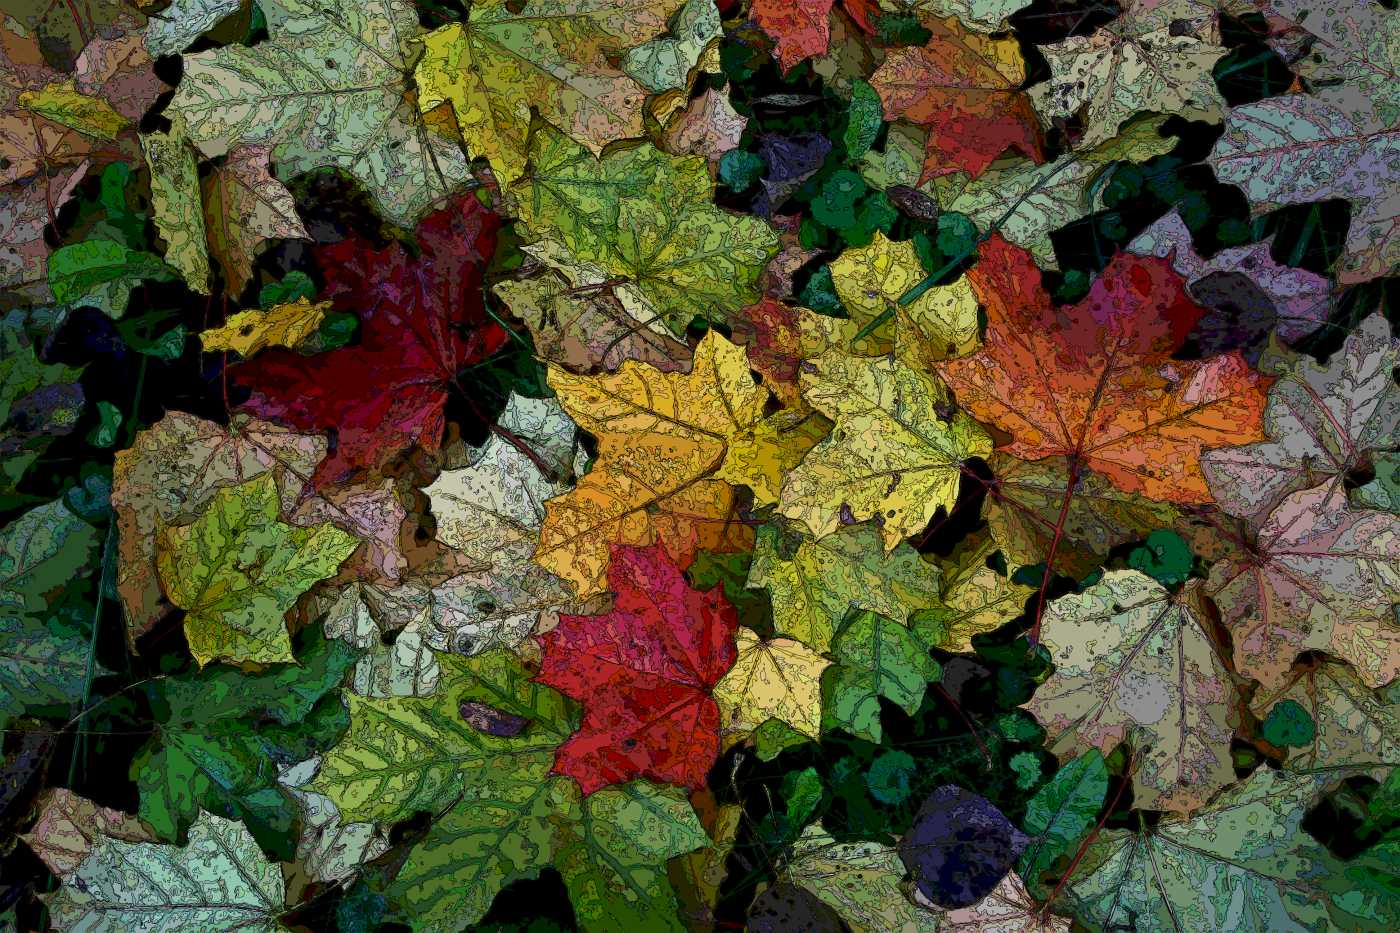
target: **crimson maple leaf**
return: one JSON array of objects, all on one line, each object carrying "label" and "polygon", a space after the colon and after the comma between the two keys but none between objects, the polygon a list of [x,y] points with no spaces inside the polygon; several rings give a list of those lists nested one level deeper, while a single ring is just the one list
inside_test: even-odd
[{"label": "crimson maple leaf", "polygon": [[704,786],[706,773],[718,755],[720,715],[710,690],[736,662],[737,614],[717,589],[701,592],[691,588],[660,544],[645,548],[614,546],[607,577],[616,596],[610,613],[594,616],[561,615],[558,627],[541,637],[544,649],[543,665],[536,679],[585,705],[581,729],[557,749],[554,772],[576,777],[585,793],[638,777],[700,789]]},{"label": "crimson maple leaf", "polygon": [[288,349],[268,352],[236,368],[235,380],[253,391],[243,407],[263,418],[303,430],[334,431],[332,453],[317,467],[316,485],[339,481],[361,468],[377,468],[413,444],[435,451],[440,441],[448,392],[461,368],[492,354],[508,337],[503,329],[487,320],[481,290],[484,265],[492,253],[500,220],[469,193],[422,219],[415,233],[420,252],[416,256],[397,241],[380,250],[358,236],[316,249],[315,255],[328,283],[325,295],[339,311],[355,313],[361,321],[361,343],[308,358]]}]

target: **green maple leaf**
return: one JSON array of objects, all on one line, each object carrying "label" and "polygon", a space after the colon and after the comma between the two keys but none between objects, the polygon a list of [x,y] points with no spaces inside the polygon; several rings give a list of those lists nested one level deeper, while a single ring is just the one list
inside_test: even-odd
[{"label": "green maple leaf", "polygon": [[423,31],[412,4],[396,0],[264,0],[260,3],[270,38],[251,47],[234,45],[184,56],[184,74],[169,110],[185,118],[190,138],[206,157],[219,157],[238,143],[273,145],[273,161],[283,181],[325,165],[342,168],[365,184],[388,219],[407,227],[433,202],[466,180],[469,168],[458,144],[439,135],[423,121],[411,90],[410,74],[420,51],[415,38]]},{"label": "green maple leaf", "polygon": [[184,624],[190,650],[201,665],[217,659],[266,663],[294,660],[284,617],[297,598],[315,583],[332,575],[358,544],[357,539],[327,523],[308,527],[294,527],[278,521],[280,501],[276,479],[268,473],[240,485],[219,490],[195,523],[165,529],[159,540],[157,559],[162,584],[171,601],[187,611]]},{"label": "green maple leaf", "polygon": [[71,512],[60,500],[30,510],[0,531],[0,729],[30,706],[73,703],[82,697],[89,646],[87,638],[58,630],[45,617],[51,602],[51,594],[92,568],[98,540],[94,529]]},{"label": "green maple leaf", "polygon": [[86,858],[58,892],[46,897],[54,930],[119,930],[125,933],[158,933],[170,930],[237,931],[256,933],[285,929],[277,920],[284,909],[285,885],[278,863],[268,860],[242,824],[204,813],[191,829],[188,845],[180,847],[148,843],[133,843],[99,835]]},{"label": "green maple leaf", "polygon": [[[497,772],[502,780],[540,784],[552,765],[555,747],[575,730],[577,721],[570,703],[560,695],[529,680],[530,675],[511,653],[499,649],[468,658],[440,654],[441,678],[439,690],[429,698],[374,698],[348,694],[352,727],[339,744],[329,752],[311,789],[331,797],[347,821],[401,821],[419,810],[437,811],[453,801],[465,783],[488,779]],[[463,718],[460,703],[478,703],[525,723],[515,735],[498,735],[477,728]]]},{"label": "green maple leaf", "polygon": [[1260,766],[1248,779],[1225,790],[1208,808],[1189,819],[1168,820],[1137,832],[1118,830],[1104,832],[1092,843],[1074,880],[1067,886],[1077,917],[1092,929],[1114,929],[1125,925],[1144,933],[1172,930],[1193,933],[1226,929],[1258,933],[1288,929],[1395,929],[1400,923],[1400,903],[1366,881],[1373,858],[1365,855],[1346,863],[1335,857],[1302,828],[1303,819],[1327,785],[1327,777],[1309,774],[1288,774]]},{"label": "green maple leaf", "polygon": [[757,276],[780,246],[775,231],[759,218],[727,213],[713,203],[714,186],[703,157],[671,157],[649,145],[608,152],[599,160],[585,147],[541,120],[531,130],[529,156],[532,172],[511,187],[519,200],[519,213],[536,239],[559,242],[575,262],[594,264],[618,282],[616,293],[629,313],[646,324],[662,321],[680,336],[694,317],[719,320],[759,298]]},{"label": "green maple leaf", "polygon": [[940,677],[940,667],[929,654],[928,647],[902,624],[877,613],[864,611],[855,614],[835,638],[831,649],[838,662],[823,675],[823,701],[826,723],[877,743],[882,735],[879,713],[879,697],[885,697],[912,715],[918,710],[928,683]]},{"label": "green maple leaf", "polygon": [[467,658],[442,654],[442,686],[429,698],[370,698],[348,695],[353,723],[342,741],[327,754],[312,789],[331,797],[346,820],[400,820],[421,809],[441,813],[426,836],[411,852],[388,894],[421,930],[456,930],[483,917],[501,887],[555,864],[564,876],[581,926],[586,930],[671,929],[675,918],[674,900],[665,876],[664,860],[709,842],[682,792],[638,782],[605,788],[583,800],[574,780],[551,775],[555,748],[577,728],[573,705],[557,693],[534,683],[514,654],[500,649]]},{"label": "green maple leaf", "polygon": [[341,641],[327,641],[313,630],[307,633],[310,645],[292,665],[279,665],[264,673],[248,674],[222,666],[155,682],[149,690],[156,728],[154,738],[135,756],[129,772],[141,790],[139,815],[163,839],[175,842],[202,810],[243,820],[263,846],[291,859],[288,839],[297,809],[278,783],[278,764],[304,760],[326,747],[346,725],[347,716],[334,692],[356,660],[357,652]]},{"label": "green maple leaf", "polygon": [[870,522],[844,527],[820,540],[803,536],[788,560],[781,554],[779,534],[774,527],[761,528],[747,582],[750,588],[766,588],[772,596],[775,631],[797,639],[818,651],[828,650],[834,631],[852,607],[875,612],[903,622],[911,612],[939,605],[939,570],[903,541],[885,555],[878,528]]},{"label": "green maple leaf", "polygon": [[554,864],[564,878],[580,928],[588,933],[624,930],[680,931],[675,898],[666,874],[665,861],[710,843],[683,791],[639,781],[604,788],[584,799],[572,779],[547,775],[538,758],[521,760],[519,768],[487,771],[473,777],[470,793],[432,826],[425,840],[414,848],[389,893],[422,930],[455,930],[484,916],[499,888],[513,881],[535,876],[541,868]]},{"label": "green maple leaf", "polygon": [[1018,870],[1029,886],[1036,887],[1040,876],[1059,856],[1071,854],[1094,821],[1107,793],[1108,773],[1102,754],[1096,749],[1090,749],[1068,763],[1028,801],[1023,828],[1033,839],[1018,861]]}]

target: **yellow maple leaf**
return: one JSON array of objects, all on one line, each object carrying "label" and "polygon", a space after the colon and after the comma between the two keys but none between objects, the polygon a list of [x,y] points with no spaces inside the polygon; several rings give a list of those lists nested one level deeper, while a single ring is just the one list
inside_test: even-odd
[{"label": "yellow maple leaf", "polygon": [[833,286],[859,330],[890,312],[889,318],[850,348],[862,354],[882,354],[892,350],[912,364],[955,357],[972,349],[978,338],[977,300],[965,277],[949,285],[931,287],[908,305],[898,305],[899,298],[928,276],[911,241],[891,241],[879,230],[867,246],[847,249],[830,264]]},{"label": "yellow maple leaf", "polygon": [[796,640],[784,638],[762,640],[749,628],[740,628],[737,638],[737,658],[733,667],[714,688],[713,695],[721,710],[721,727],[728,740],[739,738],[755,729],[769,719],[778,719],[801,733],[815,738],[819,735],[821,723],[821,675],[831,661]]},{"label": "yellow maple leaf", "polygon": [[991,440],[984,430],[966,414],[953,408],[947,390],[934,378],[892,358],[861,358],[833,352],[815,361],[812,372],[802,373],[803,396],[812,406],[837,422],[830,435],[813,449],[788,476],[782,490],[779,509],[786,516],[802,522],[819,538],[843,525],[843,511],[857,520],[879,517],[886,551],[925,527],[940,506],[951,510],[956,499],[964,459],[991,455]]},{"label": "yellow maple leaf", "polygon": [[270,346],[280,346],[293,348],[316,332],[330,306],[330,302],[311,303],[304,297],[295,301],[276,305],[266,311],[249,310],[232,315],[223,326],[203,331],[200,336],[205,352],[234,351],[247,358]]},{"label": "yellow maple leaf", "polygon": [[423,37],[424,54],[414,69],[420,108],[425,112],[450,101],[471,156],[486,156],[502,184],[517,179],[524,169],[532,109],[598,154],[610,140],[642,136],[646,89],[616,66],[624,52],[666,31],[667,20],[681,5],[681,0],[533,0],[518,4],[500,0],[480,0],[472,4],[467,22],[450,23]]},{"label": "yellow maple leaf", "polygon": [[988,565],[988,558],[998,549],[996,541],[984,532],[977,532],[946,561],[939,563],[943,573],[943,591],[936,607],[915,613],[912,623],[928,642],[950,652],[971,651],[973,635],[994,631],[1023,612],[1027,599],[1036,591],[1032,587],[1011,581],[1010,577],[1017,569],[1014,565],[1008,566],[1004,575]]},{"label": "yellow maple leaf", "polygon": [[583,377],[551,365],[548,379],[571,418],[598,439],[598,457],[590,471],[571,492],[548,501],[535,559],[547,569],[577,586],[580,598],[604,591],[611,544],[646,546],[659,540],[681,567],[687,565],[697,550],[744,550],[751,542],[751,531],[736,523],[738,507],[731,484],[715,477],[721,471],[730,478],[767,471],[772,463],[745,467],[743,450],[730,461],[732,440],[752,437],[770,393],[751,378],[744,350],[712,330],[698,344],[690,373],[669,373],[629,360],[615,373]]}]

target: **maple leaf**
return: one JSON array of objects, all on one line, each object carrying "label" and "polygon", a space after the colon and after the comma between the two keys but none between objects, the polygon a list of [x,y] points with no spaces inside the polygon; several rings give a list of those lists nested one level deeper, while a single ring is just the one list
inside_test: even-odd
[{"label": "maple leaf", "polygon": [[140,134],[140,142],[151,177],[152,216],[157,229],[166,245],[164,256],[166,262],[181,273],[183,279],[193,292],[208,295],[210,266],[195,155],[188,139],[183,119],[176,112],[167,131]]},{"label": "maple leaf", "polygon": [[153,736],[131,757],[127,774],[141,792],[137,815],[162,841],[175,841],[182,837],[203,810],[244,820],[259,841],[274,852],[287,848],[284,837],[296,820],[295,808],[278,787],[278,768],[272,763],[315,753],[333,742],[344,722],[337,689],[356,660],[353,648],[312,636],[294,664],[275,664],[253,674],[228,665],[211,665],[196,672],[163,678],[151,686]]},{"label": "maple leaf", "polygon": [[1028,255],[995,236],[983,243],[980,262],[967,274],[989,319],[984,347],[972,356],[937,364],[962,407],[1013,436],[1001,449],[1025,460],[1067,455],[1075,465],[1098,471],[1121,490],[1173,502],[1207,502],[1211,499],[1198,461],[1203,450],[1259,439],[1265,383],[1236,353],[1200,362],[1171,361],[1170,357],[1203,311],[1185,295],[1180,277],[1163,261],[1119,254],[1076,306],[1053,308]]},{"label": "maple leaf", "polygon": [[357,539],[327,523],[304,529],[279,523],[280,499],[276,478],[266,473],[241,485],[222,488],[211,497],[205,512],[190,525],[165,528],[159,539],[157,557],[162,585],[173,603],[187,610],[184,625],[190,651],[202,666],[212,660],[268,662],[294,660],[283,615],[309,586],[331,575],[359,544]]},{"label": "maple leaf", "polygon": [[1314,775],[1295,775],[1263,767],[1219,795],[1209,808],[1188,819],[1167,820],[1139,831],[1105,830],[1095,838],[1083,860],[1089,870],[1073,878],[1066,888],[1078,918],[1098,929],[1127,924],[1141,930],[1215,930],[1226,905],[1247,903],[1249,908],[1230,913],[1232,929],[1260,933],[1282,929],[1348,929],[1375,924],[1384,929],[1399,923],[1394,899],[1361,880],[1385,874],[1376,857],[1364,855],[1344,864],[1303,829],[1301,822],[1325,789],[1326,778]]},{"label": "maple leaf", "polygon": [[648,322],[635,317],[618,292],[623,286],[596,265],[574,261],[560,243],[543,240],[522,246],[524,254],[539,261],[532,277],[495,283],[494,292],[506,303],[513,315],[523,321],[532,334],[538,355],[544,360],[575,372],[616,371],[627,359],[648,364],[664,371],[683,370],[689,367],[691,348],[676,339],[661,321]]},{"label": "maple leaf", "polygon": [[964,30],[955,18],[944,20],[930,19],[925,23],[932,35],[925,46],[893,49],[869,80],[881,98],[886,121],[900,119],[926,127],[930,133],[919,182],[962,169],[978,176],[1008,148],[1013,148],[1038,161],[1042,160],[1041,130],[1029,98],[1019,89],[1026,76],[1025,63],[1015,38],[992,38]]},{"label": "maple leaf", "polygon": [[930,287],[907,305],[899,304],[899,299],[927,276],[911,241],[891,241],[878,230],[869,246],[845,249],[828,267],[838,297],[861,332],[879,320],[883,321],[855,348],[870,356],[893,350],[898,357],[914,366],[963,354],[972,348],[978,340],[977,302],[966,276],[949,285]]},{"label": "maple leaf", "polygon": [[783,877],[792,883],[800,885],[832,908],[859,933],[898,930],[908,933],[935,933],[940,927],[940,914],[915,906],[900,887],[906,872],[894,847],[868,841],[840,842],[816,823],[807,826],[793,845],[791,857],[783,864]]},{"label": "maple leaf", "polygon": [[717,161],[725,152],[738,147],[749,120],[735,110],[726,93],[708,87],[699,97],[695,98],[667,128],[661,147],[665,151],[675,156],[695,155],[702,156],[711,161]]},{"label": "maple leaf", "polygon": [[169,107],[186,120],[191,140],[207,158],[218,158],[241,144],[270,146],[279,176],[285,180],[324,166],[341,167],[365,184],[388,219],[410,225],[431,202],[452,192],[467,179],[468,166],[458,144],[435,130],[420,115],[409,84],[422,29],[412,5],[395,0],[268,0],[259,4],[270,37],[252,46],[233,44],[184,56],[184,73]]},{"label": "maple leaf", "polygon": [[1385,317],[1378,313],[1365,319],[1324,366],[1306,359],[1280,377],[1269,390],[1263,425],[1270,439],[1258,443],[1207,452],[1200,461],[1212,493],[1221,508],[1258,526],[1287,495],[1327,482],[1338,485],[1354,470],[1367,464],[1376,453],[1400,446],[1400,389],[1392,374],[1400,359],[1400,341],[1392,337]]},{"label": "maple leaf", "polygon": [[737,638],[737,657],[731,669],[715,687],[712,695],[719,704],[726,744],[747,735],[771,718],[785,723],[801,734],[816,738],[821,731],[821,675],[832,662],[799,642],[788,638],[761,639],[749,628],[740,628]]},{"label": "maple leaf", "polygon": [[1350,665],[1324,660],[1311,669],[1299,672],[1281,690],[1255,696],[1251,707],[1261,722],[1266,722],[1280,704],[1295,704],[1311,722],[1311,736],[1302,741],[1291,742],[1285,749],[1285,767],[1302,773],[1317,773],[1354,768],[1368,773],[1379,781],[1384,781],[1400,761],[1400,707],[1364,682]]},{"label": "maple leaf", "polygon": [[[267,858],[242,823],[203,812],[190,831],[189,844],[180,847],[128,841],[107,835],[99,836],[87,858],[57,892],[45,898],[56,930],[117,929],[139,931],[196,927],[209,930],[275,931],[284,908],[285,884],[278,863]],[[145,881],[134,885],[130,881],[133,872]]]},{"label": "maple leaf", "polygon": [[[1267,336],[1274,331],[1286,343],[1300,340],[1324,325],[1333,307],[1330,281],[1317,273],[1274,262],[1271,252],[1275,238],[1271,236],[1252,245],[1222,249],[1208,259],[1196,253],[1188,227],[1178,212],[1161,217],[1127,245],[1130,252],[1170,259],[1174,268],[1187,282],[1187,289],[1194,299],[1212,309],[1197,324],[1192,337],[1203,354],[1240,347],[1252,364],[1257,362]],[[1252,299],[1251,290],[1257,291],[1259,299]]]},{"label": "maple leaf", "polygon": [[104,837],[129,842],[148,842],[154,839],[137,818],[123,812],[99,805],[64,788],[55,788],[46,792],[38,805],[39,816],[30,831],[19,836],[62,881],[69,878]]},{"label": "maple leaf", "polygon": [[[324,755],[321,769],[307,788],[330,797],[346,820],[392,822],[405,819],[418,810],[439,811],[456,800],[464,784],[486,788],[526,782],[533,789],[547,783],[555,748],[578,728],[572,704],[552,690],[533,683],[518,657],[507,651],[499,650],[468,657],[441,655],[442,679],[438,690],[429,697],[367,697],[347,693],[351,726],[337,745]],[[475,704],[512,718],[512,728],[494,730],[477,728],[461,712],[462,703]]]},{"label": "maple leaf", "polygon": [[1084,122],[1085,131],[1075,148],[1092,148],[1114,136],[1123,122],[1141,112],[1179,114],[1187,118],[1217,122],[1224,106],[1211,69],[1227,50],[1221,45],[1215,5],[1196,0],[1130,0],[1122,15],[1088,36],[1071,36],[1056,44],[1040,47],[1051,69],[1051,79],[1030,92],[1044,118],[1068,118],[1087,106]]},{"label": "maple leaf", "polygon": [[968,29],[984,33],[995,33],[1004,31],[1005,21],[1010,15],[1028,5],[1026,0],[895,0],[895,5],[920,13],[930,13],[940,17],[956,16]]},{"label": "maple leaf", "polygon": [[230,151],[226,160],[216,166],[200,181],[205,227],[210,252],[222,271],[228,292],[240,295],[252,277],[252,265],[260,248],[270,239],[309,239],[309,235],[298,215],[290,191],[270,173],[272,147],[265,145],[239,145]]},{"label": "maple leaf", "polygon": [[942,385],[929,376],[888,358],[864,359],[831,352],[814,361],[801,376],[804,399],[837,423],[831,433],[786,477],[778,510],[805,525],[819,538],[838,529],[846,512],[858,521],[879,516],[886,552],[927,525],[939,508],[951,509],[956,499],[964,459],[991,454],[991,442],[985,432],[963,412],[954,410]]},{"label": "maple leaf", "polygon": [[1353,208],[1343,252],[1335,268],[1338,282],[1347,286],[1388,274],[1400,264],[1400,237],[1395,236],[1395,204],[1400,196],[1394,187],[1389,166],[1400,139],[1400,113],[1383,115],[1351,85],[1344,85],[1326,99],[1300,94],[1271,98],[1234,108],[1227,117],[1224,135],[1217,142],[1208,159],[1220,180],[1241,186],[1256,215],[1282,206],[1339,198],[1351,201]]},{"label": "maple leaf", "polygon": [[331,272],[325,296],[337,309],[360,314],[361,342],[309,358],[286,350],[268,352],[232,370],[236,380],[253,391],[242,407],[260,417],[309,431],[337,431],[336,450],[316,469],[316,485],[340,480],[356,470],[379,467],[414,444],[436,451],[443,431],[443,407],[460,370],[499,348],[507,337],[499,327],[487,323],[481,295],[482,268],[492,249],[499,220],[467,194],[423,219],[417,228],[418,256],[396,241],[381,250],[356,237],[317,249],[318,263]]},{"label": "maple leaf", "polygon": [[683,335],[693,318],[725,320],[731,310],[756,300],[758,273],[779,248],[777,234],[760,218],[730,214],[713,204],[714,185],[704,158],[669,156],[649,144],[607,152],[601,159],[548,123],[536,122],[530,134],[530,173],[512,185],[521,217],[535,239],[555,240],[565,248],[571,265],[593,265],[605,272],[631,316],[647,325],[660,321],[676,335]]},{"label": "maple leaf", "polygon": [[[1015,872],[1008,872],[994,890],[972,906],[940,912],[938,929],[947,933],[1069,933],[1073,926],[1068,918],[1047,914],[1030,895],[1025,884]],[[923,897],[916,893],[916,901]]]},{"label": "maple leaf", "polygon": [[1383,686],[1400,674],[1400,629],[1386,619],[1400,589],[1400,516],[1387,512],[1349,508],[1341,482],[1330,482],[1286,496],[1261,525],[1252,547],[1238,548],[1210,568],[1209,591],[1233,637],[1237,670],[1273,691],[1283,684],[1298,652],[1321,649],[1352,663],[1368,686]]},{"label": "maple leaf", "polygon": [[694,591],[658,545],[648,549],[616,547],[609,568],[609,587],[616,593],[612,611],[604,616],[561,615],[558,627],[540,638],[545,654],[537,680],[584,704],[581,729],[558,748],[553,771],[577,778],[585,794],[638,776],[699,789],[712,762],[718,757],[720,712],[710,692],[734,663],[737,615],[718,590]]},{"label": "maple leaf", "polygon": [[1207,634],[1195,586],[1176,598],[1144,573],[1113,570],[1082,593],[1061,597],[1047,606],[1042,634],[1056,670],[1026,706],[1050,731],[1049,747],[1061,755],[1072,755],[1093,747],[1105,753],[1127,738],[1143,749],[1133,772],[1134,802],[1146,808],[1189,813],[1203,806],[1213,793],[1235,780],[1228,750],[1235,723],[1235,685]]},{"label": "maple leaf", "polygon": [[1179,514],[1176,507],[1117,489],[1111,482],[1094,474],[1081,475],[1070,489],[1071,464],[1061,456],[1028,462],[998,452],[987,462],[995,478],[988,484],[983,510],[993,538],[1011,561],[1025,566],[1040,563],[1050,555],[1053,541],[1057,571],[1075,576],[1087,573],[1116,546],[1145,536],[1151,530],[1170,526]]},{"label": "maple leaf", "polygon": [[738,507],[732,486],[713,476],[732,456],[729,441],[759,424],[768,391],[752,383],[742,351],[712,329],[700,340],[689,374],[663,373],[630,360],[615,374],[579,377],[552,366],[548,377],[564,408],[580,426],[598,437],[598,459],[570,493],[548,500],[535,558],[545,568],[574,584],[581,599],[604,590],[611,543],[645,547],[659,540],[680,567],[688,566],[697,550],[746,550],[752,540],[747,528],[735,525]]},{"label": "maple leaf", "polygon": [[918,711],[928,683],[940,678],[940,666],[930,657],[928,647],[903,623],[873,612],[861,611],[850,617],[833,640],[831,651],[837,662],[824,673],[822,685],[826,721],[854,735],[879,743],[883,734],[880,719],[880,699],[884,698],[912,716]]},{"label": "maple leaf", "polygon": [[939,201],[946,210],[966,214],[982,233],[999,232],[1007,241],[1030,250],[1040,268],[1051,269],[1059,267],[1051,233],[1093,212],[1098,204],[1094,196],[1095,187],[1115,162],[1126,161],[1140,163],[1172,151],[1175,139],[1160,132],[1168,117],[1149,113],[1126,121],[1114,137],[1092,148],[1066,154],[1042,165],[1021,156],[999,159],[975,178],[948,175],[939,190]]},{"label": "maple leaf", "polygon": [[972,650],[972,636],[993,631],[1022,614],[1027,598],[1034,592],[1033,588],[1010,580],[1015,567],[1006,567],[1006,573],[997,572],[990,562],[997,549],[997,542],[988,534],[973,534],[949,558],[938,563],[942,574],[942,593],[938,604],[915,614],[909,621],[925,641],[947,651],[960,652]]},{"label": "maple leaf", "polygon": [[778,529],[768,525],[760,530],[746,584],[750,588],[765,588],[771,593],[775,632],[797,639],[817,651],[828,651],[834,632],[852,607],[879,613],[902,623],[912,611],[939,605],[939,571],[903,541],[886,555],[875,523],[866,522],[846,527],[819,539],[802,537],[795,543],[783,539]]},{"label": "maple leaf", "polygon": [[309,490],[310,477],[327,450],[324,438],[301,434],[276,425],[236,416],[227,427],[180,412],[170,412],[153,426],[137,434],[131,446],[115,455],[111,502],[119,528],[116,584],[127,613],[127,635],[132,642],[151,628],[168,610],[158,585],[155,563],[157,531],[164,525],[190,522],[202,512],[217,491],[272,472],[279,482],[283,512],[290,512]]},{"label": "maple leaf", "polygon": [[450,101],[471,155],[487,157],[502,184],[516,180],[525,168],[532,109],[598,154],[613,139],[642,136],[642,106],[647,90],[612,64],[632,47],[665,31],[667,19],[682,6],[679,0],[531,0],[519,5],[501,0],[473,3],[467,21],[445,25],[424,37],[424,54],[413,72],[424,111]]},{"label": "maple leaf", "polygon": [[750,12],[751,17],[761,28],[776,40],[776,52],[778,61],[785,73],[806,58],[826,52],[830,37],[829,16],[834,0],[754,0]]}]

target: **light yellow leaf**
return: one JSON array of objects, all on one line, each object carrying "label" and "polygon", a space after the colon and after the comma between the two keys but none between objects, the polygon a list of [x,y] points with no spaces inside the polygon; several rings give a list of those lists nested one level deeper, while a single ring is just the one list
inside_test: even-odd
[{"label": "light yellow leaf", "polygon": [[452,104],[470,155],[487,157],[502,184],[513,181],[523,173],[532,109],[598,154],[612,140],[641,136],[646,88],[615,66],[629,49],[667,31],[667,20],[681,5],[681,0],[530,0],[519,4],[498,0],[480,0],[472,4],[467,21],[446,25],[423,37],[424,54],[415,67],[420,107],[426,112],[446,101]]},{"label": "light yellow leaf", "polygon": [[233,314],[223,326],[203,331],[200,336],[205,352],[234,351],[247,358],[270,346],[295,347],[316,332],[330,306],[330,302],[311,303],[306,298],[299,298],[295,301],[276,305],[265,311],[250,310]]},{"label": "light yellow leaf", "polygon": [[834,288],[859,329],[892,310],[893,316],[851,349],[862,354],[882,354],[894,347],[901,358],[913,361],[946,359],[971,350],[978,337],[977,301],[965,277],[947,286],[932,287],[908,306],[897,305],[899,298],[927,276],[911,241],[891,241],[877,230],[870,245],[845,250],[830,266]]},{"label": "light yellow leaf", "polygon": [[106,100],[81,93],[73,81],[53,82],[38,91],[27,91],[19,95],[17,105],[45,118],[91,137],[114,141],[119,133],[130,125],[130,121],[115,110]]},{"label": "light yellow leaf", "polygon": [[820,734],[821,714],[820,675],[831,662],[799,642],[784,637],[763,641],[749,628],[740,628],[737,639],[737,659],[733,667],[714,688],[713,695],[721,710],[721,729],[729,741],[751,732],[770,718],[781,720],[801,733],[815,738]]},{"label": "light yellow leaf", "polygon": [[811,411],[785,411],[780,411],[730,438],[727,456],[716,475],[731,484],[748,486],[753,492],[756,506],[760,507],[777,504],[783,478],[830,430],[832,423],[821,414]]},{"label": "light yellow leaf", "polygon": [[900,540],[922,530],[940,507],[951,510],[956,500],[963,460],[991,454],[991,441],[985,431],[966,414],[953,408],[947,391],[935,378],[889,358],[864,359],[831,352],[812,363],[812,371],[802,373],[803,396],[812,406],[837,422],[835,428],[788,476],[781,494],[780,512],[803,523],[819,538],[840,528],[844,512],[858,521],[877,516],[881,520],[885,549],[891,551]]}]

